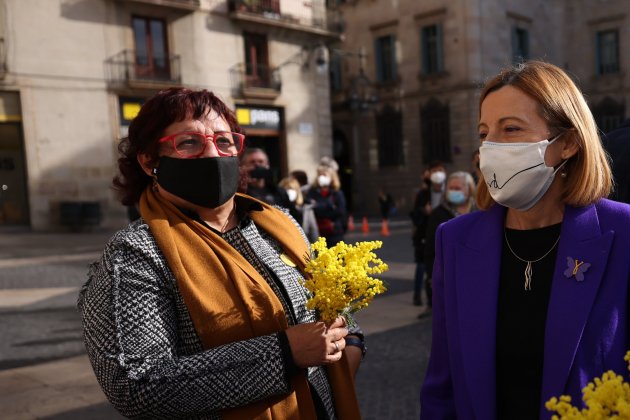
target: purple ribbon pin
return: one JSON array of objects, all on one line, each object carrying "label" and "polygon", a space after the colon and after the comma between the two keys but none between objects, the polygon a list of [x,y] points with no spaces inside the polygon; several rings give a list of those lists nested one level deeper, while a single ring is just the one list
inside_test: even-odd
[{"label": "purple ribbon pin", "polygon": [[564,276],[568,278],[575,276],[576,280],[580,282],[584,280],[584,274],[588,269],[592,265],[583,261],[579,261],[570,257],[567,257],[567,268],[564,272]]}]

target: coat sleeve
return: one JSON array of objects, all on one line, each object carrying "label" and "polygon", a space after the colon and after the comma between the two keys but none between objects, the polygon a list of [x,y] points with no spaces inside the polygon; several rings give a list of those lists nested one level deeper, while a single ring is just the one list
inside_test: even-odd
[{"label": "coat sleeve", "polygon": [[112,241],[100,261],[91,266],[87,282],[79,295],[79,307],[82,317],[86,349],[96,376],[104,392],[112,404],[126,417],[177,418],[184,416],[207,415],[217,419],[216,412],[226,408],[239,406],[291,391],[279,336],[274,334],[232,343],[204,351],[170,273],[160,257],[156,255],[157,249],[139,243],[144,237],[133,243],[128,240]]},{"label": "coat sleeve", "polygon": [[450,419],[456,419],[456,413],[450,366],[450,358],[447,337],[445,317],[445,300],[444,295],[445,289],[443,268],[445,263],[443,249],[443,231],[444,225],[440,225],[436,232],[435,260],[433,272],[433,280],[432,345],[429,363],[421,392],[421,419],[431,420]]}]

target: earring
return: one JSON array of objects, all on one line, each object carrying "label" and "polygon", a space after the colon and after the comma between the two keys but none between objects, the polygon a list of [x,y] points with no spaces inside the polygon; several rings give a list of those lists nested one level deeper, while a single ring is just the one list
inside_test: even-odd
[{"label": "earring", "polygon": [[562,178],[566,178],[568,174],[566,170],[567,169],[562,169],[560,172],[560,177]]},{"label": "earring", "polygon": [[152,171],[152,188],[154,192],[156,192],[158,191],[157,172],[157,168],[153,168]]}]

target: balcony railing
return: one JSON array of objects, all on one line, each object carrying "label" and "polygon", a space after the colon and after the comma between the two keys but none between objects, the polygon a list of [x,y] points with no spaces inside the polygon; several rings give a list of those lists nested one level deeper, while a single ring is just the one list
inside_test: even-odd
[{"label": "balcony railing", "polygon": [[246,96],[253,96],[276,97],[280,92],[282,83],[279,69],[261,65],[251,65],[240,63],[231,68],[230,72],[232,83],[232,87],[238,94]]},{"label": "balcony railing", "polygon": [[180,62],[180,57],[177,55],[172,55],[160,57],[150,57],[136,54],[135,50],[124,50],[119,53],[109,58],[105,62],[105,68],[107,80],[112,84],[117,85],[131,85],[139,83],[160,84],[169,85],[181,83]]},{"label": "balcony railing", "polygon": [[268,23],[293,29],[317,33],[328,36],[339,36],[343,29],[340,12],[326,7],[325,0],[298,1],[294,0],[228,0],[228,6],[233,18],[247,20],[264,21]]}]

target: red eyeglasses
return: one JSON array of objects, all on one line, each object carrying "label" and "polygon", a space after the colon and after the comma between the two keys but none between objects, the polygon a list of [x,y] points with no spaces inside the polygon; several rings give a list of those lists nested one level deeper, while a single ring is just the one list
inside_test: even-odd
[{"label": "red eyeglasses", "polygon": [[183,158],[193,158],[201,156],[206,149],[208,144],[211,140],[220,156],[236,156],[243,150],[245,135],[239,133],[229,132],[216,132],[210,136],[199,132],[182,132],[160,138],[158,144],[170,142],[173,148],[178,155]]}]

